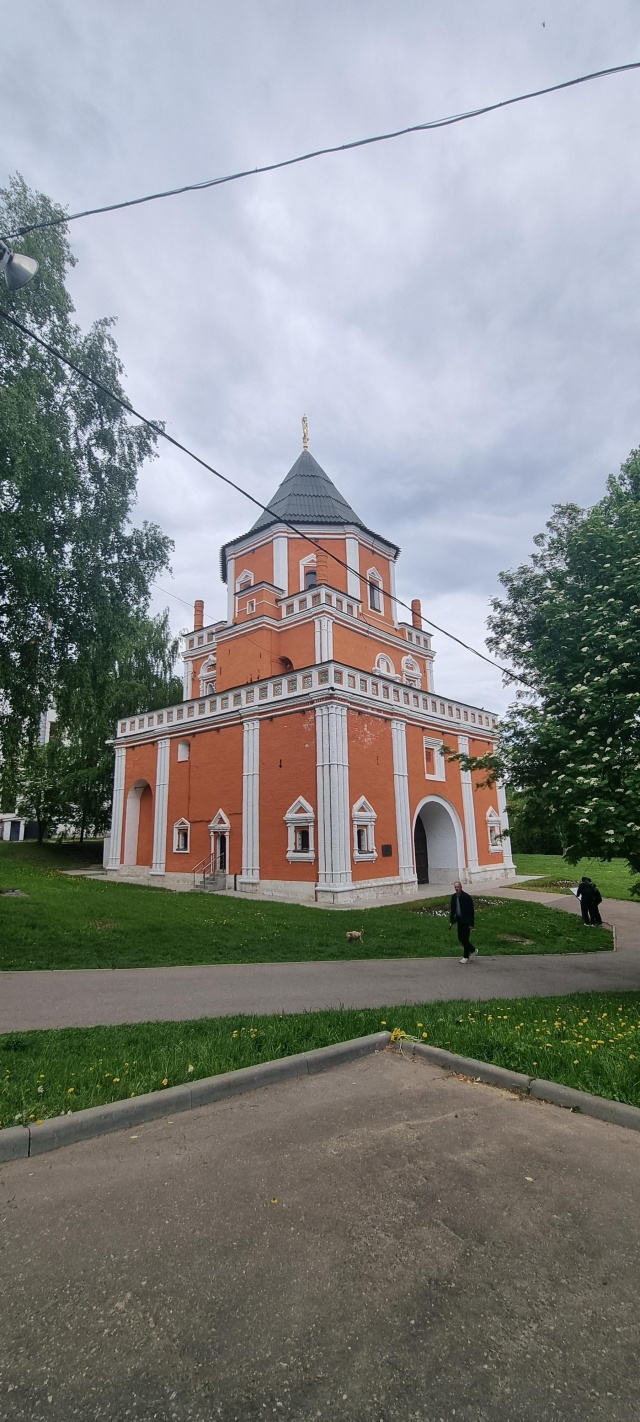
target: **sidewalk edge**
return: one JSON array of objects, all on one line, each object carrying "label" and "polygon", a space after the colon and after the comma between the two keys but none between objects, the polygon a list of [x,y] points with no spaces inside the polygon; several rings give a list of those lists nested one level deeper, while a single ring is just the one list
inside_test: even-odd
[{"label": "sidewalk edge", "polygon": [[84,1140],[90,1139],[251,1091],[288,1079],[318,1073],[385,1048],[390,1040],[390,1032],[382,1031],[377,1033],[210,1077],[197,1080],[190,1084],[178,1086],[44,1120],[40,1126],[15,1126],[0,1130],[0,1163],[41,1154]]}]

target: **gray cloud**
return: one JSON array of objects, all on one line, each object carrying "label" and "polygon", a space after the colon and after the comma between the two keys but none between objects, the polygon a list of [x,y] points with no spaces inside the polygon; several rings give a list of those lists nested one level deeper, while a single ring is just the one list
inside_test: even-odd
[{"label": "gray cloud", "polygon": [[[556,501],[592,502],[638,437],[639,342],[636,310],[640,273],[636,136],[640,78],[630,74],[536,101],[460,126],[74,225],[71,236],[80,262],[71,279],[80,321],[112,313],[134,403],[265,502],[298,454],[301,413],[310,416],[312,451],[368,523],[400,542],[399,594],[422,597],[424,610],[467,640],[482,643],[488,598],[496,592],[498,571],[525,558]],[[97,8],[69,0],[49,9],[25,0],[3,41],[3,130],[15,136],[8,167],[71,209],[115,200],[498,99],[637,56],[637,7],[629,0],[607,7],[585,0],[578,21],[572,0],[555,0],[553,7],[515,7],[507,0],[427,6],[417,0],[301,6],[296,0],[246,0],[235,6],[116,0]],[[156,519],[176,541],[171,590],[188,602],[201,595],[214,616],[225,609],[217,562],[218,546],[253,523],[252,507],[175,451],[164,450],[141,476],[137,516]],[[507,700],[499,675],[437,636],[439,683],[446,692],[500,708]],[[188,622],[188,607],[169,602],[175,628]]]}]

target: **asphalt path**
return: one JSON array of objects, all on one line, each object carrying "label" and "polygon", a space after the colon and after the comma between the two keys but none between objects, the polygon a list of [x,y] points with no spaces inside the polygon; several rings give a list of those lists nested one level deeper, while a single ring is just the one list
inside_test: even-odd
[{"label": "asphalt path", "polygon": [[640,1299],[636,1241],[640,1134],[446,1074],[425,1063],[383,1053],[337,1069],[0,1167],[3,1287],[0,1291],[0,1411],[4,1422],[151,1422],[257,1422],[274,1417],[291,1422],[637,1422],[640,1412],[637,1334]]},{"label": "asphalt path", "polygon": [[[541,995],[566,995],[577,992],[640,989],[640,904],[606,899],[602,906],[603,919],[616,928],[616,953],[482,956],[465,967],[455,958],[396,959],[102,970],[69,970],[0,973],[0,1032],[158,1020],[180,1020],[245,1013],[290,1013],[334,1007],[376,1007],[461,998],[470,1000]],[[529,899],[563,912],[578,913],[580,907],[572,896],[492,889],[492,894]]]}]

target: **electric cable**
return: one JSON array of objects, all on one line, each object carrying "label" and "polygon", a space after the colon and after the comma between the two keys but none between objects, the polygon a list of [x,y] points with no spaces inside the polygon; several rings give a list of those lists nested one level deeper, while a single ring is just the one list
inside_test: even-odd
[{"label": "electric cable", "polygon": [[[271,509],[233,480],[222,473],[170,434],[160,425],[146,417],[122,397],[118,395],[35,332],[30,329],[0,306],[0,317],[44,349],[57,360],[114,402],[156,434],[255,505],[263,512],[272,513]],[[528,685],[523,679],[427,617],[422,614],[422,620],[439,633],[501,672],[508,680]],[[303,541],[322,552],[336,564],[358,578],[360,583],[367,581],[366,577],[334,553],[325,548],[320,541],[311,537],[285,518],[278,517],[275,521],[283,525]],[[395,595],[388,593],[389,601],[411,613],[411,606]]]},{"label": "electric cable", "polygon": [[153,193],[140,197],[100,206],[22,226],[8,235],[7,241],[34,231],[54,227],[87,217],[124,209],[188,193],[201,191],[258,175],[305,163],[318,158],[393,140],[412,134],[450,126],[494,112],[500,109],[600,79],[640,68],[640,61],[612,67],[582,75],[572,79],[459,113],[344,143],[316,149],[294,157],[237,171],[230,174]]}]

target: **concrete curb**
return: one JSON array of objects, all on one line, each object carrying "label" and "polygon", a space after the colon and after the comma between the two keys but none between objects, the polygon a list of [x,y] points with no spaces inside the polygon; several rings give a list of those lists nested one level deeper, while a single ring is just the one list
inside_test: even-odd
[{"label": "concrete curb", "polygon": [[199,1080],[190,1083],[46,1120],[39,1126],[6,1128],[0,1131],[0,1163],[42,1154],[76,1142],[89,1139],[271,1085],[277,1082],[320,1072],[386,1048],[391,1033],[384,1031],[363,1037]]},{"label": "concrete curb", "polygon": [[471,1077],[484,1083],[527,1096],[640,1132],[640,1108],[606,1098],[601,1098],[561,1084],[531,1077],[488,1063],[466,1058],[442,1049],[402,1039],[393,1047],[402,1055],[417,1056],[454,1074]]}]

